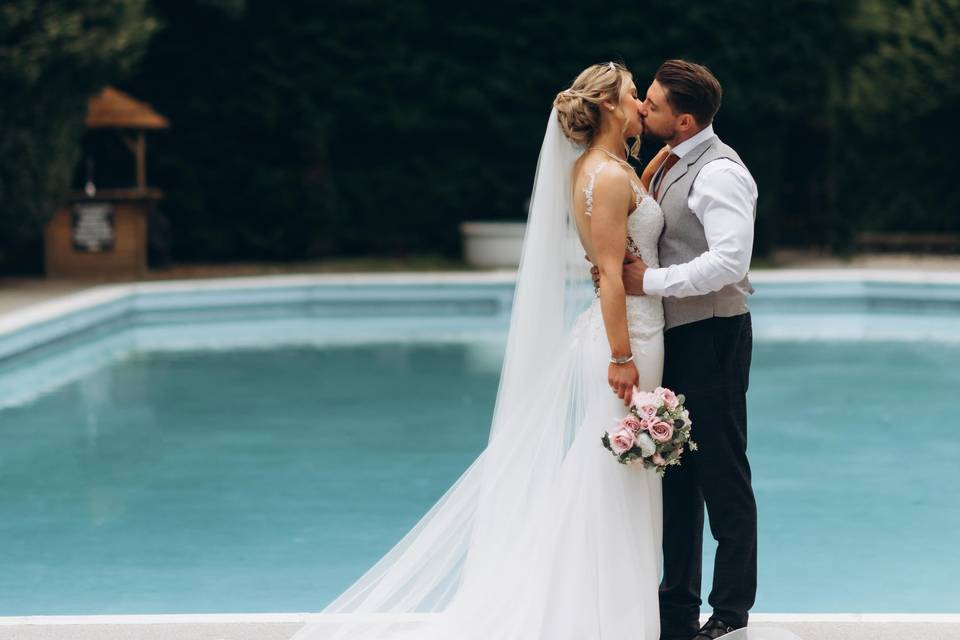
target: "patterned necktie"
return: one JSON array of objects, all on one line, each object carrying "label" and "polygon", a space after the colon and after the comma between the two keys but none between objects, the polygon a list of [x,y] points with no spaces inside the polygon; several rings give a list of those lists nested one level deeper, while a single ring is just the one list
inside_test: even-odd
[{"label": "patterned necktie", "polygon": [[654,198],[659,200],[660,190],[666,175],[670,170],[679,160],[679,156],[671,152],[666,160],[661,171],[658,173],[656,187],[654,193]]}]

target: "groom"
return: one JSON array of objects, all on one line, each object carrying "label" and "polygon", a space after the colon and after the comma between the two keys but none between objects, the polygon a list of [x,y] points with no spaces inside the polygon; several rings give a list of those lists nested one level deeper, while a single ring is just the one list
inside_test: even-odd
[{"label": "groom", "polygon": [[[664,211],[665,225],[659,243],[660,268],[649,268],[637,259],[624,266],[624,283],[628,294],[662,295],[665,315],[665,355],[663,385],[685,395],[699,451],[685,455],[681,466],[671,468],[663,480],[664,544],[664,574],[660,589],[661,640],[710,640],[745,626],[756,594],[757,537],[756,509],[747,454],[747,418],[746,401],[752,346],[752,329],[747,297],[753,290],[746,275],[751,260],[757,186],[739,155],[716,136],[711,125],[721,103],[721,85],[706,67],[680,60],[668,60],[658,69],[641,108],[646,134],[671,146],[671,153],[650,182],[650,190]],[[711,533],[718,542],[710,601],[714,613],[702,629],[699,624],[704,504],[709,516]]]}]

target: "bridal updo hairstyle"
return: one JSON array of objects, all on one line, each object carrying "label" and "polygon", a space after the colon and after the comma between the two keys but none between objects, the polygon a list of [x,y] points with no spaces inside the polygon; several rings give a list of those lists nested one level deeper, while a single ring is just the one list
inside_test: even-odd
[{"label": "bridal updo hairstyle", "polygon": [[[562,130],[568,139],[579,146],[589,146],[602,123],[601,108],[604,102],[619,104],[622,92],[633,74],[621,63],[608,62],[592,65],[581,72],[569,88],[557,94],[554,103]],[[639,138],[630,149],[630,155],[636,157],[640,145]]]}]

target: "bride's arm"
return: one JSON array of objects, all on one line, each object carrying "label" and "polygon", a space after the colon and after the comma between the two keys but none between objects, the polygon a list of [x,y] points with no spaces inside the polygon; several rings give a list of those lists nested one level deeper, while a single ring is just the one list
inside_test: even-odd
[{"label": "bride's arm", "polygon": [[[606,171],[597,176],[594,191],[594,203],[590,226],[591,239],[599,275],[600,302],[603,320],[612,356],[623,357],[631,355],[631,351],[626,314],[626,301],[622,275],[623,257],[626,250],[627,216],[634,197],[627,176],[622,171]],[[610,364],[608,368],[608,382],[620,398],[628,404],[633,387],[639,384],[639,377],[634,361],[624,364]]]},{"label": "bride's arm", "polygon": [[649,163],[645,167],[640,177],[641,182],[644,188],[649,190],[650,183],[656,171],[666,159],[671,151],[670,147],[665,145]]}]

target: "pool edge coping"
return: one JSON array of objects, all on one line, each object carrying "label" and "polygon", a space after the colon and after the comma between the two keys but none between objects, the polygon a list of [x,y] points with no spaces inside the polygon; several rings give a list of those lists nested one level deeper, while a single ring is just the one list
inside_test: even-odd
[{"label": "pool edge coping", "polygon": [[493,271],[489,272],[398,272],[330,274],[295,274],[174,280],[94,285],[82,290],[32,304],[0,314],[0,338],[35,324],[52,320],[65,315],[144,294],[239,290],[255,288],[274,288],[319,285],[386,284],[505,284],[515,280],[516,271]]},{"label": "pool edge coping", "polygon": [[[0,339],[17,331],[76,312],[134,297],[140,294],[239,290],[247,288],[265,288],[322,285],[379,284],[506,284],[515,281],[516,270],[498,270],[477,272],[396,272],[317,274],[295,274],[174,280],[96,285],[86,289],[32,304],[0,314]],[[750,271],[750,279],[758,283],[824,282],[877,282],[927,284],[960,284],[960,272],[916,269],[910,270],[868,269],[784,269]]]}]

